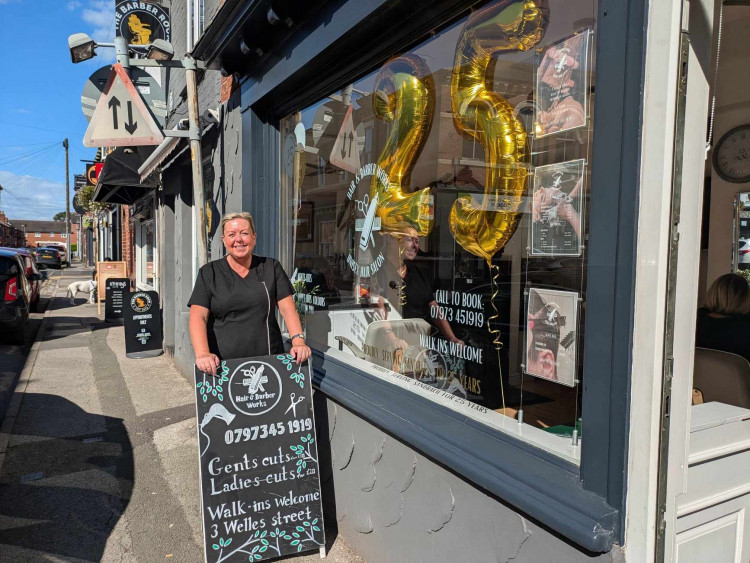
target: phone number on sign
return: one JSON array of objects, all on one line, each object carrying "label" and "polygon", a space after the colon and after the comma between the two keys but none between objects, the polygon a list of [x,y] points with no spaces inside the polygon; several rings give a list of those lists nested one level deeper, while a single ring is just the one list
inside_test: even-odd
[{"label": "phone number on sign", "polygon": [[240,428],[232,430],[227,430],[225,434],[225,443],[229,445],[235,443],[264,439],[270,436],[282,435],[288,432],[293,433],[308,431],[312,429],[312,420],[309,418],[299,420],[291,420],[287,422],[286,426],[281,422],[273,424],[265,424],[256,426]]},{"label": "phone number on sign", "polygon": [[484,313],[480,311],[476,311],[463,309],[454,309],[450,307],[432,305],[429,310],[433,319],[444,319],[450,322],[456,322],[465,325],[480,327],[484,325]]}]

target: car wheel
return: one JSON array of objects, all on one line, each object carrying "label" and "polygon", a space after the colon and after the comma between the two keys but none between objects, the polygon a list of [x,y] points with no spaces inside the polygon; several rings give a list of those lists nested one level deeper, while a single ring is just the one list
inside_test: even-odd
[{"label": "car wheel", "polygon": [[31,311],[37,313],[41,312],[40,309],[40,297],[38,294],[37,297],[31,304],[30,307]]}]

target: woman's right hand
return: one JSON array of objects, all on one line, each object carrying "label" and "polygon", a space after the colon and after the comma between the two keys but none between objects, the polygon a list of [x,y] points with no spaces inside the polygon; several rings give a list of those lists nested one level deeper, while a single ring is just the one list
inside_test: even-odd
[{"label": "woman's right hand", "polygon": [[202,371],[211,375],[216,375],[218,366],[219,366],[220,362],[219,358],[214,354],[209,354],[198,356],[196,356],[196,366]]}]

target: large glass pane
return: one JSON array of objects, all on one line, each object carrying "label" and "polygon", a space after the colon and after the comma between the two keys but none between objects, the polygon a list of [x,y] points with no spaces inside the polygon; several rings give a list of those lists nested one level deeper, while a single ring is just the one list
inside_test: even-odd
[{"label": "large glass pane", "polygon": [[581,426],[579,402],[585,303],[586,247],[593,92],[592,91],[595,1],[492,2],[456,24],[439,31],[418,47],[386,61],[380,69],[281,120],[283,200],[290,203],[282,215],[287,253],[300,291],[298,298],[310,344],[333,354],[347,354],[352,364],[385,378],[409,392],[420,393],[501,430],[511,432],[570,459],[577,459]]}]

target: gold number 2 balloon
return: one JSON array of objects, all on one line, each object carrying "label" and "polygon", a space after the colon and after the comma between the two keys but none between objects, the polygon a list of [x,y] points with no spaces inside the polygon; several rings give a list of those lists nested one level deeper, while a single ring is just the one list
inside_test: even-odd
[{"label": "gold number 2 balloon", "polygon": [[434,85],[429,69],[423,59],[412,53],[389,60],[381,69],[375,79],[374,88],[373,107],[376,117],[393,123],[377,163],[384,172],[386,177],[373,176],[370,189],[371,202],[377,197],[377,213],[381,220],[381,231],[397,235],[417,231],[418,236],[426,236],[432,229],[434,218],[433,200],[428,187],[409,193],[404,190],[409,183],[411,170],[424,145],[430,130],[435,103]]},{"label": "gold number 2 balloon", "polygon": [[549,19],[547,0],[504,0],[489,5],[475,12],[468,18],[456,50],[451,83],[452,110],[456,129],[466,136],[477,140],[484,147],[486,166],[486,179],[483,196],[462,195],[454,202],[450,215],[450,229],[456,241],[467,251],[486,260],[490,265],[493,256],[508,242],[518,226],[522,197],[525,192],[530,158],[526,132],[521,121],[515,117],[511,104],[491,88],[492,73],[488,72],[493,54],[498,52],[527,51],[535,47],[544,36]]}]

